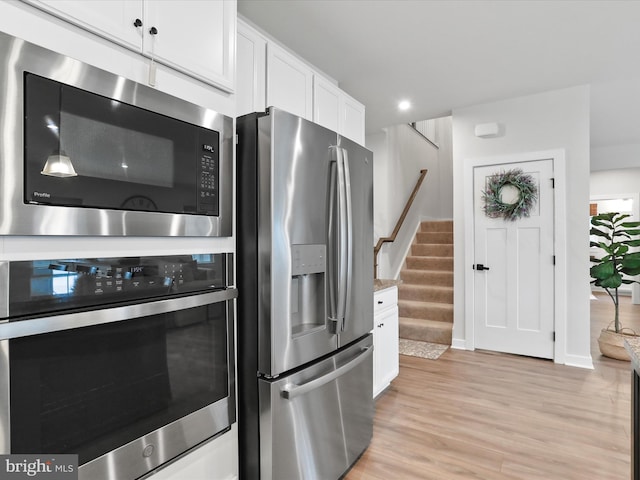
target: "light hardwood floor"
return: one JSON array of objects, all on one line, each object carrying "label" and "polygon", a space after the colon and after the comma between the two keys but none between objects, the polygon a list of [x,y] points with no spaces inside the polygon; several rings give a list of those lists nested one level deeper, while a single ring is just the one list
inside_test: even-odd
[{"label": "light hardwood floor", "polygon": [[[370,447],[347,475],[346,480],[432,479],[437,480],[470,479],[621,480],[630,478],[630,363],[600,357],[596,341],[599,330],[607,325],[613,307],[608,297],[602,296],[591,302],[592,355],[595,369],[589,370],[555,364],[550,361],[518,356],[477,351],[448,350],[436,361],[404,356],[400,356],[400,375],[377,400],[373,439]],[[622,317],[624,323],[640,332],[640,306],[634,306],[625,298]]]}]

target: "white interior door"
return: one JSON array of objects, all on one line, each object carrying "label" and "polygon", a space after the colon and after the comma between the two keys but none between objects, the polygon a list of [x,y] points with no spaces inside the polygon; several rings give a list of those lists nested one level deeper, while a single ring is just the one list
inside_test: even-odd
[{"label": "white interior door", "polygon": [[[474,167],[473,175],[474,189],[474,267],[481,263],[487,270],[474,269],[474,339],[476,348],[512,353],[543,358],[554,358],[554,226],[553,159]],[[530,212],[530,216],[511,221],[501,218],[491,218],[485,215],[483,193],[486,189],[487,181],[491,176],[518,167],[534,179],[538,188],[538,198]]]}]

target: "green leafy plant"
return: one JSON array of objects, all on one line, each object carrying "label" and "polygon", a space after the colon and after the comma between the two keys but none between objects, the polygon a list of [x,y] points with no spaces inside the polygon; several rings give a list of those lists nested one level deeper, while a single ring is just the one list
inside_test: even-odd
[{"label": "green leafy plant", "polygon": [[603,213],[592,217],[590,234],[599,237],[601,241],[591,241],[589,245],[601,248],[606,254],[600,258],[592,258],[593,265],[590,270],[590,274],[593,279],[591,283],[596,286],[604,288],[611,298],[615,306],[614,327],[616,334],[621,332],[619,317],[619,300],[618,289],[623,284],[640,283],[637,279],[623,278],[623,274],[629,277],[640,274],[640,252],[632,252],[629,248],[640,246],[640,222],[624,222],[631,215],[614,212],[612,213]]}]

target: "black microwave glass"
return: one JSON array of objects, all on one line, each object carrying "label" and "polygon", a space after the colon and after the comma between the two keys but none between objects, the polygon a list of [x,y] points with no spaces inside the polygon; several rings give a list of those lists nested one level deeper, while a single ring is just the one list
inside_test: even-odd
[{"label": "black microwave glass", "polygon": [[31,204],[205,215],[219,216],[219,165],[220,133],[215,131],[29,73],[25,73],[25,104],[24,155],[25,169],[24,202]]}]

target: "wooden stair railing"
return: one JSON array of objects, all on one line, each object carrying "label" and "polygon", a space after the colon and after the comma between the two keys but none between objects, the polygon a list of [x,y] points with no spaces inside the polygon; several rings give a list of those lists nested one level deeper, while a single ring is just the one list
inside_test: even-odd
[{"label": "wooden stair railing", "polygon": [[408,200],[396,224],[391,236],[387,237],[380,237],[374,248],[374,279],[378,279],[378,255],[384,243],[393,242],[396,238],[399,231],[404,221],[426,175],[428,171],[427,169],[421,169],[420,175]]}]

